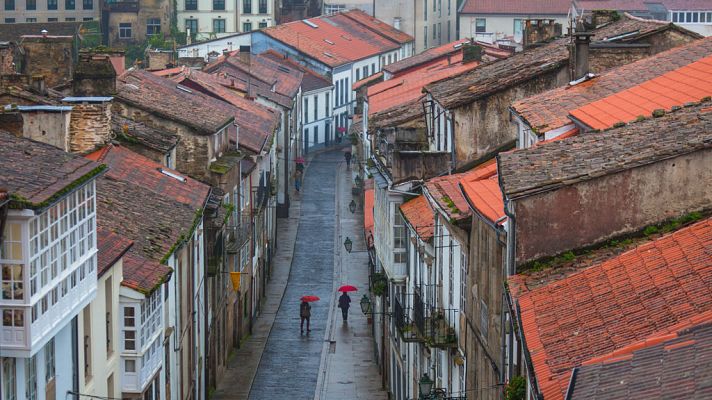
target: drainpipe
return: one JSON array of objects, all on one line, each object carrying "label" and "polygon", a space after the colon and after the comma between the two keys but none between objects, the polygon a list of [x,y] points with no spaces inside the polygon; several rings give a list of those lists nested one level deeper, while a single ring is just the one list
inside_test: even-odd
[{"label": "drainpipe", "polygon": [[[516,273],[515,263],[516,223],[516,218],[514,213],[513,204],[502,191],[504,206],[504,211],[509,220],[509,228],[507,232],[507,253],[506,262],[504,268],[504,279]],[[513,351],[512,353],[513,340],[512,335],[514,334],[513,329],[508,340],[509,344],[509,354],[506,354],[505,346],[502,346],[501,354],[502,366],[504,367],[505,356],[510,360],[510,369],[513,358]],[[505,368],[502,368],[500,375],[500,383],[504,383],[506,375]],[[501,174],[498,174],[499,188],[503,187]],[[498,171],[501,171],[500,157],[498,155],[497,160],[497,165]],[[510,324],[513,324],[514,314],[510,318]],[[506,330],[502,330],[506,341]],[[504,293],[503,301],[506,300],[506,293]]]}]

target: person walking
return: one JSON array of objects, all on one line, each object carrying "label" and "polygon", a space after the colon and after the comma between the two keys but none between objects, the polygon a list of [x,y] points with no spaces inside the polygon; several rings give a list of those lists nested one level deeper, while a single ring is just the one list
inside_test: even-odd
[{"label": "person walking", "polygon": [[351,299],[350,298],[346,292],[342,292],[344,293],[339,297],[339,302],[338,306],[342,311],[343,321],[347,323],[348,314],[348,310],[350,306]]},{"label": "person walking", "polygon": [[306,319],[307,327],[307,332],[310,332],[310,323],[311,307],[309,303],[305,301],[301,301],[303,302],[300,305],[300,313],[301,321],[300,328],[302,335],[304,332],[304,323]]},{"label": "person walking", "polygon": [[347,169],[351,168],[350,167],[350,163],[352,156],[351,152],[349,151],[348,151],[344,153],[345,160],[347,164]]},{"label": "person walking", "polygon": [[295,175],[295,188],[297,192],[301,192],[300,191],[302,180],[302,174],[303,174],[302,170],[298,169],[295,172],[294,177]]}]

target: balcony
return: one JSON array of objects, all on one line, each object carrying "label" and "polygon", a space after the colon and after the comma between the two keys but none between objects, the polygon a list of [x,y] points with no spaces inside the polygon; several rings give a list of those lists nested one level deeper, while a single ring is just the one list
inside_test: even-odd
[{"label": "balcony", "polygon": [[233,224],[228,224],[226,227],[226,238],[225,245],[227,253],[231,254],[235,254],[250,240],[252,233],[252,223],[250,214],[244,212],[239,214]]},{"label": "balcony", "polygon": [[429,347],[445,349],[454,348],[458,347],[457,333],[455,329],[453,321],[459,317],[457,309],[444,309],[425,305],[418,290],[413,295],[413,322],[417,332],[422,337],[422,341]]},{"label": "balcony", "polygon": [[395,298],[393,315],[396,327],[400,334],[403,341],[408,342],[421,343],[425,341],[425,340],[421,333],[417,328],[414,320],[410,319],[407,313],[408,309],[402,306],[398,298]]}]

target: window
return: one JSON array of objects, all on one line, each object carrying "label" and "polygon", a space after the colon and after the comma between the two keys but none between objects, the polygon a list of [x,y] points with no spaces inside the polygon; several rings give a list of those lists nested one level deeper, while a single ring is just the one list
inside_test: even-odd
[{"label": "window", "polygon": [[[65,0],[65,10],[74,10],[75,8],[75,0]],[[73,18],[72,20],[74,20]]]},{"label": "window", "polygon": [[[427,23],[428,15],[428,4],[427,0],[424,0],[424,19]],[[432,0],[434,1],[436,0]]]},{"label": "window", "polygon": [[147,35],[152,35],[159,34],[161,31],[161,23],[160,18],[148,18],[147,21]]},{"label": "window", "polygon": [[449,43],[451,40],[451,22],[449,19],[447,22],[447,42]]},{"label": "window", "polygon": [[453,0],[447,0],[448,12],[448,16],[452,15],[451,14],[451,1]]},{"label": "window", "polygon": [[251,14],[252,12],[252,4],[251,0],[243,0],[243,14]]},{"label": "window", "polygon": [[185,9],[188,10],[197,10],[197,0],[185,0]]},{"label": "window", "polygon": [[258,25],[259,29],[267,28],[268,27],[268,23],[266,22],[260,22]]},{"label": "window", "polygon": [[319,109],[318,100],[318,95],[314,95],[314,119],[315,121],[318,120],[318,107]]},{"label": "window", "polygon": [[33,23],[37,22],[37,19],[35,18],[27,18],[26,17],[25,22],[29,23]]},{"label": "window", "polygon": [[93,0],[83,0],[83,9],[86,10],[92,10],[93,8]]},{"label": "window", "polygon": [[305,124],[308,123],[308,98],[304,98],[303,104],[304,103],[303,109],[304,117],[304,121],[303,121]]},{"label": "window", "polygon": [[476,27],[475,32],[478,33],[482,33],[486,32],[486,19],[482,18],[476,18],[475,23]]},{"label": "window", "polygon": [[[36,0],[26,0],[26,10],[36,10]],[[28,22],[30,22],[29,20]]]},{"label": "window", "polygon": [[50,382],[55,376],[55,343],[53,337],[45,346],[44,350],[45,364],[45,381]]},{"label": "window", "polygon": [[437,33],[436,24],[433,24],[432,27],[432,33],[433,45],[435,45],[435,43],[434,43],[437,38]]},{"label": "window", "polygon": [[28,400],[37,400],[37,388],[36,365],[36,355],[25,361],[25,376],[26,380],[25,385],[25,398]]},{"label": "window", "polygon": [[460,255],[460,311],[465,312],[466,301],[467,281],[467,255],[465,252],[461,252]]},{"label": "window", "polygon": [[428,31],[427,26],[424,26],[424,48],[428,48]]},{"label": "window", "polygon": [[267,0],[259,0],[259,13],[262,14],[267,14]]},{"label": "window", "polygon": [[213,0],[213,10],[225,10],[225,0]]},{"label": "window", "polygon": [[85,17],[81,20],[86,21],[92,21],[94,20],[93,17]]},{"label": "window", "polygon": [[65,22],[72,22],[76,21],[76,18],[72,17],[67,17],[66,19],[65,17]]},{"label": "window", "polygon": [[85,380],[88,381],[92,378],[92,365],[91,342],[91,338],[90,334],[91,330],[91,317],[90,306],[86,306],[83,311],[83,318],[84,340],[84,372]]},{"label": "window", "polygon": [[57,10],[58,3],[57,0],[48,0],[47,4],[48,10]]},{"label": "window", "polygon": [[113,352],[112,344],[113,338],[113,324],[112,320],[113,300],[112,291],[113,293],[112,278],[113,277],[109,277],[105,282],[105,303],[106,307],[105,320],[106,348],[107,354],[107,358],[111,356]]},{"label": "window", "polygon": [[369,76],[369,66],[367,65],[362,68],[363,76],[363,78],[367,78],[365,77]]},{"label": "window", "polygon": [[5,18],[4,22],[7,23],[15,23],[15,18]]},{"label": "window", "polygon": [[406,230],[402,216],[398,210],[398,205],[393,202],[393,206],[395,210],[395,214],[393,228],[393,237],[394,259],[394,263],[401,263],[405,262],[406,238]]},{"label": "window", "polygon": [[195,35],[198,31],[198,20],[196,19],[186,19],[185,22],[186,32],[190,31],[190,34]]},{"label": "window", "polygon": [[334,106],[336,107],[339,105],[340,93],[340,81],[337,81],[334,89],[335,91],[335,95],[334,102],[335,102]]},{"label": "window", "polygon": [[123,306],[124,332],[124,350],[131,351],[136,350],[136,329],[135,308],[131,306]]},{"label": "window", "polygon": [[58,18],[48,18],[48,22],[57,22],[58,20]]},{"label": "window", "polygon": [[453,251],[455,244],[450,235],[448,239],[449,246],[448,247],[449,252],[448,257],[448,265],[449,263],[448,272],[448,303],[452,308],[454,301],[454,260]]},{"label": "window", "polygon": [[324,95],[326,95],[325,106],[325,116],[328,117],[329,117],[330,113],[330,93],[328,92]]},{"label": "window", "polygon": [[130,23],[119,23],[119,38],[122,39],[130,39],[132,36],[132,24]]},{"label": "window", "polygon": [[518,42],[522,40],[523,30],[523,24],[522,19],[514,19],[514,27],[513,25],[514,33],[514,40]]},{"label": "window", "polygon": [[213,19],[213,32],[216,33],[224,33],[225,31],[225,24],[226,20],[224,19]]},{"label": "window", "polygon": [[131,360],[127,359],[126,361],[125,359],[124,371],[128,373],[135,373],[136,371],[136,367],[135,360]]},{"label": "window", "polygon": [[4,358],[2,362],[2,399],[9,400],[17,400],[16,378],[15,363],[15,358]]},{"label": "window", "polygon": [[243,32],[248,32],[252,31],[252,23],[250,22],[245,22],[247,23],[243,23]]},{"label": "window", "polygon": [[[15,10],[15,0],[5,0],[5,2],[4,9],[9,11],[10,10]],[[14,20],[13,21],[14,23]]]},{"label": "window", "polygon": [[442,0],[438,0],[438,17],[441,17],[442,15]]}]

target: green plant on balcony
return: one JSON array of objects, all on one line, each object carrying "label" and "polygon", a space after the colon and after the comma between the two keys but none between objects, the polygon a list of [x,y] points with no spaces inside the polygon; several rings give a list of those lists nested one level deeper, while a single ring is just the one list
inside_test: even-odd
[{"label": "green plant on balcony", "polygon": [[526,380],[521,376],[515,376],[508,382],[505,388],[505,400],[524,400],[526,392]]},{"label": "green plant on balcony", "polygon": [[382,273],[374,273],[372,276],[371,292],[377,296],[383,296],[387,290],[388,284],[386,276]]}]

